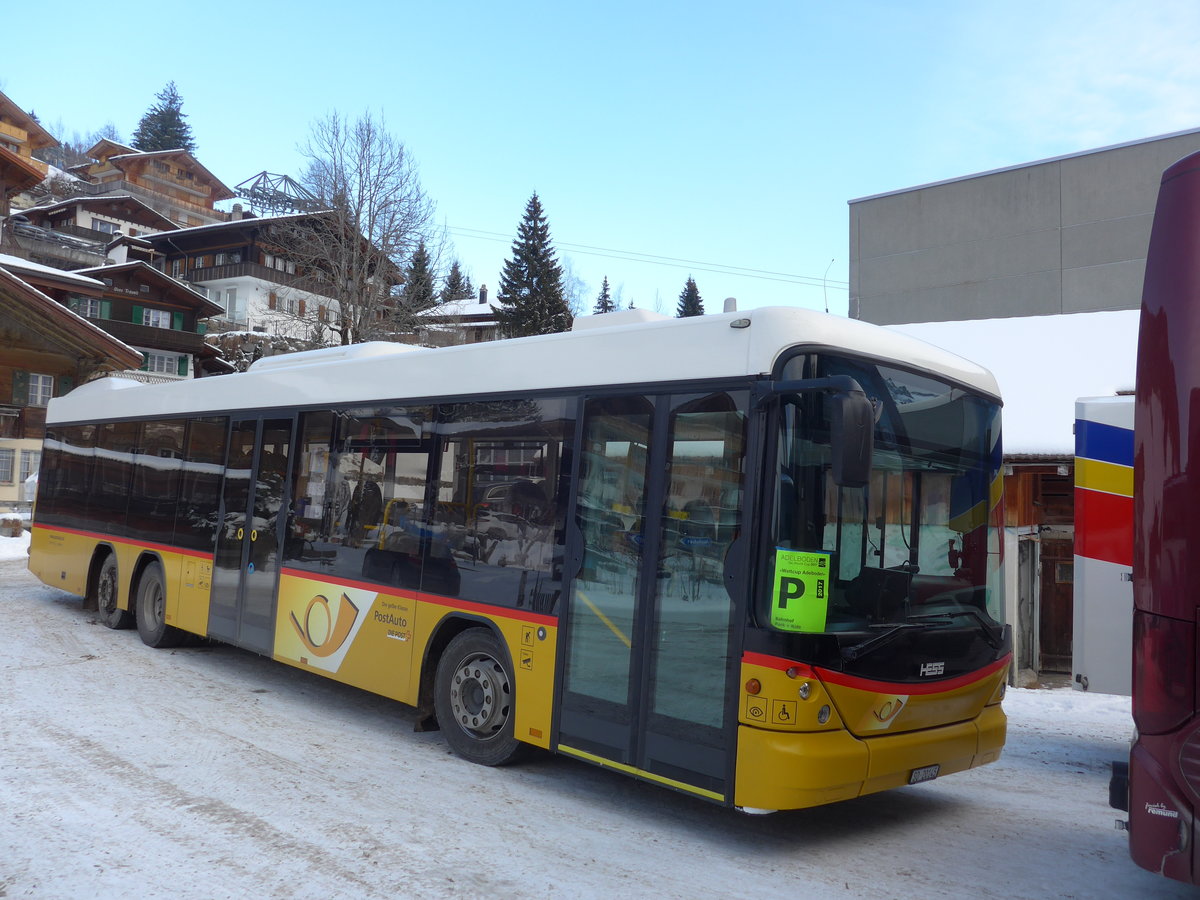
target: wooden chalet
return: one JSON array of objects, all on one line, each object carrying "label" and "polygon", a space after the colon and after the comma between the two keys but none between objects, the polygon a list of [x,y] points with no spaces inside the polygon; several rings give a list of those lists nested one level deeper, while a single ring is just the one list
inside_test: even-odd
[{"label": "wooden chalet", "polygon": [[78,188],[86,195],[130,194],[137,197],[181,227],[192,227],[226,221],[227,214],[214,208],[217,202],[234,198],[236,194],[184,149],[143,152],[103,138],[86,152],[93,162],[70,168],[70,172],[83,181]]},{"label": "wooden chalet", "polygon": [[488,302],[486,285],[480,288],[478,301],[465,299],[444,302],[420,313],[416,339],[421,345],[436,347],[491,341],[498,339],[498,321]]},{"label": "wooden chalet", "polygon": [[115,195],[73,197],[56,202],[27,208],[21,211],[32,224],[52,231],[106,244],[117,236],[124,235],[130,236],[176,230],[179,226],[175,222],[140,199],[129,194]]},{"label": "wooden chalet", "polygon": [[207,319],[222,312],[221,308],[182,283],[142,261],[132,261],[119,265],[105,265],[75,273],[99,280],[103,287],[99,299],[76,294],[67,298],[70,307],[125,343],[140,350],[144,358],[141,369],[151,381],[216,374],[206,369],[205,360],[211,359],[204,341]]},{"label": "wooden chalet", "polygon": [[56,145],[57,141],[31,116],[0,91],[0,215],[8,215],[10,198],[16,194],[34,188],[46,178],[48,171],[46,164],[34,158],[33,153],[43,148]]},{"label": "wooden chalet", "polygon": [[[257,217],[242,213],[236,204],[230,222],[141,236],[160,256],[158,264],[169,274],[194,286],[224,306],[223,322],[233,327],[267,330],[266,322],[273,322],[274,329],[286,330],[287,316],[308,316],[311,321],[324,321],[335,312],[336,302],[332,300],[328,273],[298,263],[288,247],[295,241],[306,242],[297,229],[320,226],[326,214],[320,212]],[[390,284],[398,284],[403,280],[398,268],[389,273]]]},{"label": "wooden chalet", "polygon": [[63,395],[79,384],[109,372],[136,368],[142,363],[142,354],[75,313],[0,264],[0,504],[18,504],[24,500],[21,488],[26,476],[36,471],[45,430],[46,407],[51,397]]}]

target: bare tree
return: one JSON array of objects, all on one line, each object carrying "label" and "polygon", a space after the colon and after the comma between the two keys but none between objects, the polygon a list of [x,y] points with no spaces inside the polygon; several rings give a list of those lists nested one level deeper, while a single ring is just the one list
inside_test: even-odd
[{"label": "bare tree", "polygon": [[280,329],[308,333],[344,345],[373,340],[387,340],[414,333],[416,311],[406,306],[399,291],[406,265],[419,245],[441,247],[434,223],[434,205],[421,185],[415,164],[403,143],[387,131],[383,120],[367,112],[351,123],[335,112],[316,122],[307,142],[299,148],[307,163],[299,181],[321,200],[322,212],[279,219],[274,232],[279,254],[308,281],[305,289],[320,295],[306,303],[281,303],[277,313],[297,327]]}]

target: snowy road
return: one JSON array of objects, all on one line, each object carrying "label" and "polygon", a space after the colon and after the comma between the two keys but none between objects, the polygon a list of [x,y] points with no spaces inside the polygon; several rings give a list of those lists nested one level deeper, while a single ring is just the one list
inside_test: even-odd
[{"label": "snowy road", "polygon": [[1129,730],[1127,700],[1062,690],[1010,692],[1010,742],[1000,763],[930,784],[802,812],[752,818],[562,758],[543,756],[514,769],[488,770],[451,757],[438,734],[414,734],[406,708],[228,647],[200,647],[153,652],[133,632],[111,632],[80,608],[79,600],[36,582],[16,560],[0,562],[0,597],[8,636],[0,663],[0,750],[0,897],[320,898],[489,897],[1098,898],[1193,897],[1192,890],[1141,871],[1130,861],[1107,804],[1108,761],[1124,753]]}]

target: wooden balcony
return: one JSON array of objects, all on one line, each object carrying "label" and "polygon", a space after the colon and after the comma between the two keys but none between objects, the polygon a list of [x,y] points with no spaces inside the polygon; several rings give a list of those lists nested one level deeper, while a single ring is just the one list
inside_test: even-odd
[{"label": "wooden balcony", "polygon": [[203,336],[193,332],[182,331],[104,319],[90,319],[92,323],[130,346],[180,353],[196,354],[201,350],[204,344]]},{"label": "wooden balcony", "polygon": [[205,224],[214,224],[226,221],[226,214],[207,205],[191,201],[162,192],[155,192],[144,187],[125,180],[114,180],[99,183],[79,182],[73,184],[80,194],[91,196],[120,195],[128,194],[141,200],[161,214],[169,217],[169,209],[172,205],[185,212],[195,215],[203,220]]},{"label": "wooden balcony", "polygon": [[224,279],[243,277],[253,277],[288,288],[316,295],[321,298],[328,298],[330,289],[328,285],[315,278],[291,274],[258,263],[244,262],[240,263],[192,269],[186,276],[186,280],[193,283],[207,285],[208,282]]}]

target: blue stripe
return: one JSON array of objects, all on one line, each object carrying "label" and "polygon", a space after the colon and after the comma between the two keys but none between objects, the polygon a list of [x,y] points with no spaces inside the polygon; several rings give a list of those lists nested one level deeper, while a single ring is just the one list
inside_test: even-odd
[{"label": "blue stripe", "polygon": [[1134,435],[1132,430],[1080,419],[1076,421],[1075,456],[1132,467],[1134,463]]}]

